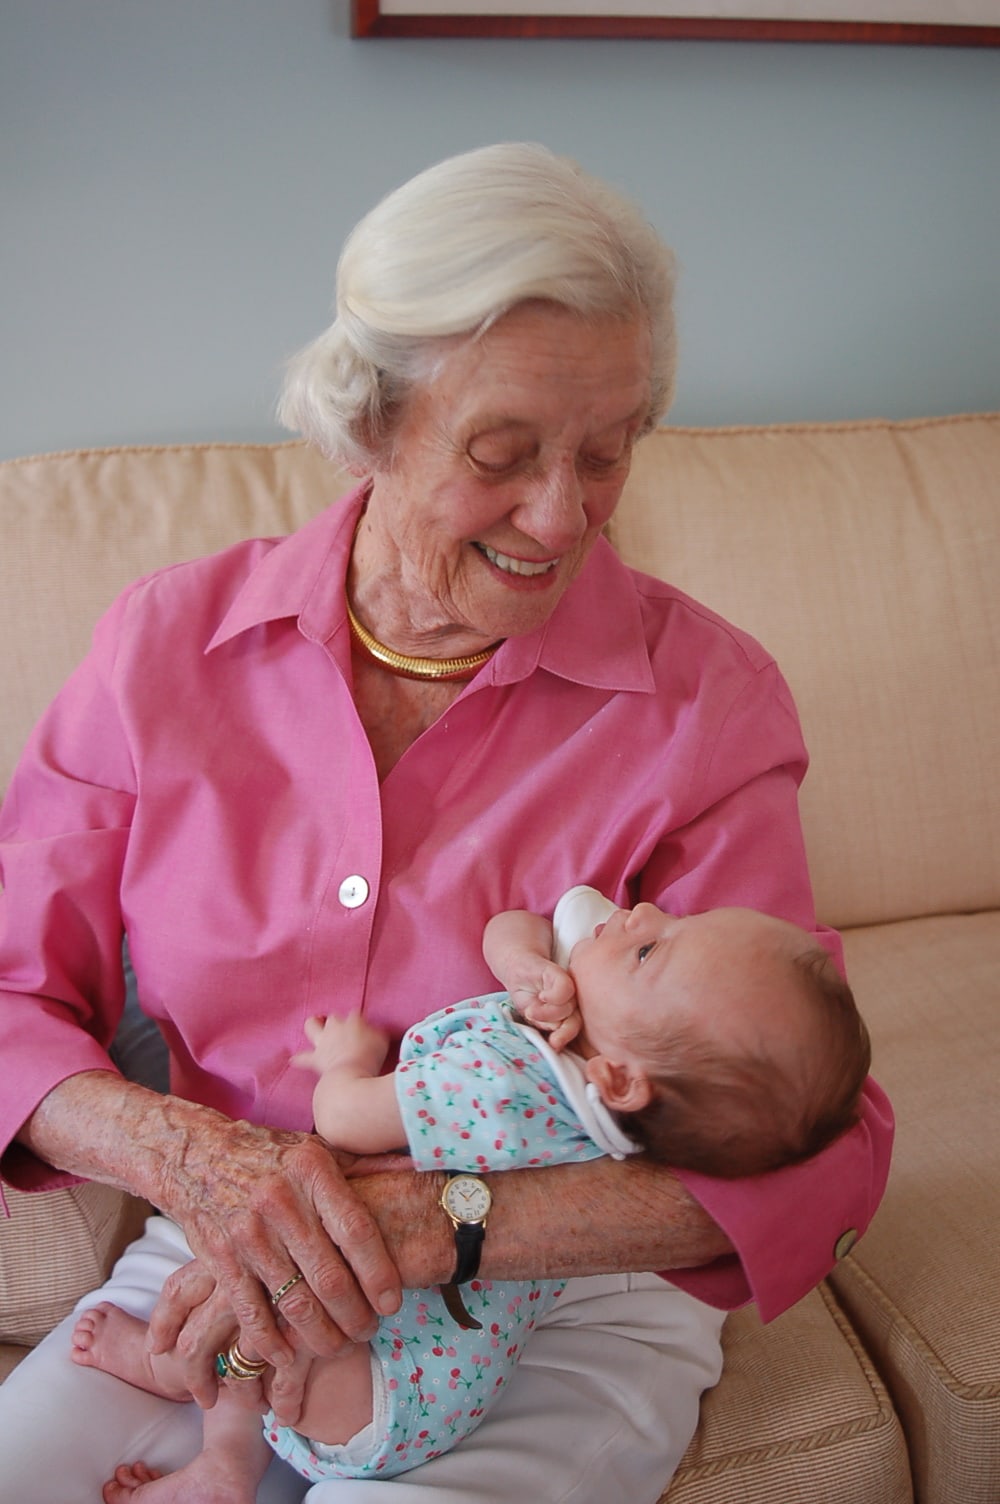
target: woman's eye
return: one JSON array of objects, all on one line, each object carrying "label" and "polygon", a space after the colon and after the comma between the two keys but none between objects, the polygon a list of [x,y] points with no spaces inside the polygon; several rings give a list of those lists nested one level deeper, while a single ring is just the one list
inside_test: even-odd
[{"label": "woman's eye", "polygon": [[470,461],[479,471],[489,474],[501,474],[516,468],[531,457],[531,447],[508,436],[498,435],[480,435],[468,443],[466,452]]},{"label": "woman's eye", "polygon": [[585,464],[592,470],[598,472],[611,471],[620,466],[623,460],[624,450],[620,449],[615,454],[596,454],[585,456]]},{"label": "woman's eye", "polygon": [[499,475],[516,468],[519,460],[512,458],[507,458],[500,460],[488,460],[477,456],[470,453],[470,458],[476,469],[483,473],[493,475]]},{"label": "woman's eye", "polygon": [[583,461],[587,467],[598,473],[614,471],[629,461],[633,440],[632,433],[623,436],[612,438],[595,449],[583,455]]},{"label": "woman's eye", "polygon": [[639,947],[637,953],[637,958],[640,965],[655,948],[655,943],[648,943]]}]

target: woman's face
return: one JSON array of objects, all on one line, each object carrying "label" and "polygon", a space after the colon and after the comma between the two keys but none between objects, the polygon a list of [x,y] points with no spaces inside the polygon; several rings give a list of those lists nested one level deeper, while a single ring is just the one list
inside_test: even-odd
[{"label": "woman's face", "polygon": [[582,566],[598,534],[613,513],[629,471],[633,443],[648,412],[650,341],[645,322],[608,319],[590,322],[550,305],[534,302],[511,311],[479,340],[449,349],[431,378],[414,390],[395,433],[392,456],[375,470],[373,488],[356,556],[355,603],[377,635],[389,616],[406,619],[387,640],[406,650],[399,632],[424,645],[438,633],[477,647],[500,638],[528,633],[542,625]]}]

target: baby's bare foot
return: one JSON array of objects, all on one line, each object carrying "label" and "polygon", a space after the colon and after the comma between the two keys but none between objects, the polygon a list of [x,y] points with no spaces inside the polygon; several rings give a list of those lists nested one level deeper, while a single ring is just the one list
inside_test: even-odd
[{"label": "baby's bare foot", "polygon": [[114,1476],[103,1487],[102,1496],[106,1504],[127,1504],[141,1496],[149,1498],[150,1492],[147,1486],[163,1476],[160,1472],[140,1462],[118,1466]]},{"label": "baby's bare foot", "polygon": [[248,1477],[246,1468],[241,1461],[203,1453],[180,1471],[166,1475],[139,1462],[118,1467],[113,1478],[105,1484],[102,1493],[105,1504],[255,1504],[257,1483]]},{"label": "baby's bare foot", "polygon": [[190,1399],[188,1389],[171,1384],[162,1371],[155,1370],[145,1346],[147,1324],[109,1303],[103,1302],[83,1312],[78,1319],[72,1335],[71,1358],[77,1364],[93,1367],[163,1398],[180,1401]]}]

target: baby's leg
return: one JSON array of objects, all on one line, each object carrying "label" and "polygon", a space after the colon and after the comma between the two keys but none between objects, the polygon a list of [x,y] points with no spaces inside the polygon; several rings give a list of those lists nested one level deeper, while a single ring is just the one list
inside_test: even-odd
[{"label": "baby's leg", "polygon": [[[264,1437],[259,1415],[244,1408],[222,1387],[217,1404],[204,1415],[204,1449],[184,1469],[165,1475],[141,1462],[119,1466],[103,1488],[105,1504],[217,1504],[255,1504],[258,1484],[268,1464],[270,1452]],[[176,1360],[171,1353],[150,1356],[145,1347],[147,1324],[105,1301],[81,1314],[73,1331],[71,1357],[81,1365],[93,1367],[164,1398],[184,1401],[190,1398]]]},{"label": "baby's leg", "polygon": [[74,1363],[96,1368],[165,1399],[187,1401],[191,1397],[172,1353],[153,1356],[146,1351],[145,1340],[148,1324],[105,1301],[81,1313],[73,1330],[71,1356]]},{"label": "baby's leg", "polygon": [[187,1504],[256,1504],[258,1485],[268,1466],[271,1453],[263,1435],[260,1417],[245,1408],[223,1390],[216,1405],[204,1416],[204,1448],[200,1455],[179,1471],[164,1475],[140,1462],[118,1467],[103,1489],[104,1504]]},{"label": "baby's leg", "polygon": [[302,1412],[294,1429],[311,1440],[331,1445],[344,1444],[371,1422],[373,1406],[370,1349],[366,1343],[350,1348],[343,1356],[328,1359],[314,1358],[307,1379]]},{"label": "baby's leg", "polygon": [[195,1404],[173,1404],[90,1366],[71,1362],[72,1337],[81,1309],[103,1298],[145,1320],[154,1307],[166,1277],[192,1256],[178,1228],[163,1217],[151,1217],[144,1234],[125,1251],[96,1300],[88,1299],[24,1358],[0,1389],[0,1497],[22,1504],[97,1504],[103,1485],[122,1457],[142,1457],[161,1470],[180,1467],[200,1450],[202,1438],[201,1412]]}]

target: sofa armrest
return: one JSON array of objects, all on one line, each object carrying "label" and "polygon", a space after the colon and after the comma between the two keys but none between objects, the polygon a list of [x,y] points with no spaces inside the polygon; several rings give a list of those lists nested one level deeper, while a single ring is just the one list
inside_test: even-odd
[{"label": "sofa armrest", "polygon": [[21,1192],[4,1183],[3,1194],[10,1211],[10,1218],[0,1218],[0,1343],[32,1347],[72,1310],[78,1298],[102,1284],[122,1249],[140,1233],[150,1207],[128,1193],[91,1181],[51,1191]]}]

